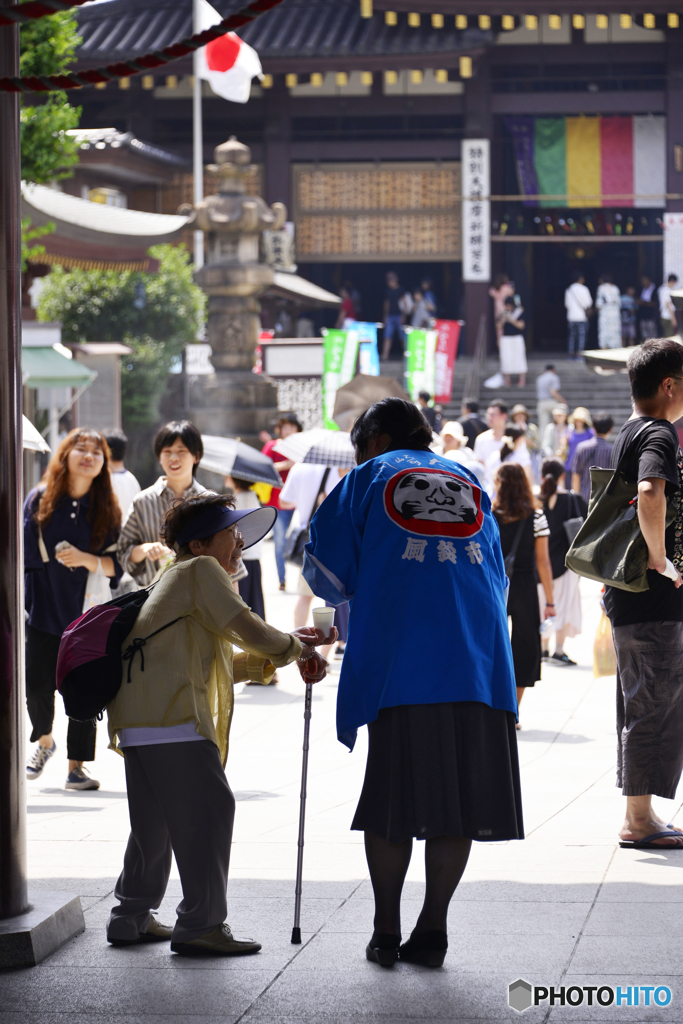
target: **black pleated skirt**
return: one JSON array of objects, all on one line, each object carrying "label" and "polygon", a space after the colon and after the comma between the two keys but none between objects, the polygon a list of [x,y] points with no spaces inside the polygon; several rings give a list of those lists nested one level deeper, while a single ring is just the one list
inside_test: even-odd
[{"label": "black pleated skirt", "polygon": [[369,748],[364,784],[351,828],[376,834],[390,842],[401,842],[409,838],[428,839],[445,835],[483,841],[498,841],[524,838],[518,756],[514,714],[479,702],[448,703],[399,706],[380,710],[378,718],[369,725]]}]

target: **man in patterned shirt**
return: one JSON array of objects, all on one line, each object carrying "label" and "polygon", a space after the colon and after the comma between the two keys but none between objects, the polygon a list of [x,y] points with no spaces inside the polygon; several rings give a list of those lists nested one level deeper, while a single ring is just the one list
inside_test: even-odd
[{"label": "man in patterned shirt", "polygon": [[572,490],[581,494],[585,501],[589,503],[591,486],[590,467],[609,468],[611,464],[612,446],[608,439],[614,424],[612,417],[605,412],[599,412],[593,419],[593,426],[596,432],[596,436],[579,444],[575,450],[571,468],[572,472],[571,483]]},{"label": "man in patterned shirt", "polygon": [[152,582],[161,562],[172,554],[160,539],[160,529],[166,514],[175,502],[204,492],[205,488],[195,480],[195,473],[203,454],[203,446],[200,433],[191,421],[168,422],[157,433],[154,443],[154,452],[164,472],[153,485],[143,490],[134,498],[121,529],[116,556],[124,570],[129,573],[140,587],[148,586]]}]

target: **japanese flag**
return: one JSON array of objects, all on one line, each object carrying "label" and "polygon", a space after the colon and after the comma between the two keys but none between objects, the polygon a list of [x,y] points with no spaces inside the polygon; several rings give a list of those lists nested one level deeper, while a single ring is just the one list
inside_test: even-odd
[{"label": "japanese flag", "polygon": [[[213,92],[229,101],[246,103],[249,98],[252,78],[262,74],[262,68],[257,52],[243,42],[235,33],[230,32],[202,47],[198,53],[199,77],[208,81]],[[205,0],[199,0],[199,31],[203,31],[219,23],[223,20],[220,14]]]}]

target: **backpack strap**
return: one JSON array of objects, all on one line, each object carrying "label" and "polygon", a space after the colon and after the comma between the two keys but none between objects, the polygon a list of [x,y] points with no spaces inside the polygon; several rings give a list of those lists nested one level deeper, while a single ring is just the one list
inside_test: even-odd
[{"label": "backpack strap", "polygon": [[326,467],[313,503],[309,517],[309,526],[318,506],[318,499],[322,493],[324,493],[325,488],[330,472],[330,467]]},{"label": "backpack strap", "polygon": [[529,517],[520,520],[519,525],[515,534],[512,546],[505,560],[508,564],[507,568],[511,571],[507,574],[510,576],[514,570],[514,565],[517,553],[526,524]]},{"label": "backpack strap", "polygon": [[127,683],[131,683],[131,673],[132,665],[135,655],[139,650],[141,663],[141,671],[144,672],[144,659],[143,648],[148,640],[159,633],[165,630],[174,624],[187,616],[181,616],[166,624],[144,638],[140,637],[134,638],[132,642],[122,654],[122,661],[128,661]]},{"label": "backpack strap", "polygon": [[42,533],[42,529],[40,525],[38,525],[38,546],[41,557],[43,563],[49,563],[49,557]]}]

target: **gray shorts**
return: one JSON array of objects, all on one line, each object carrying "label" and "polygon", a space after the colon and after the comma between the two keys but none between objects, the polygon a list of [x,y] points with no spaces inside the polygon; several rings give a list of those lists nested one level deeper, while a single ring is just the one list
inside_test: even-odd
[{"label": "gray shorts", "polygon": [[615,627],[613,633],[617,662],[617,782],[624,796],[655,795],[669,799],[674,798],[683,767],[683,622],[648,622]]}]

